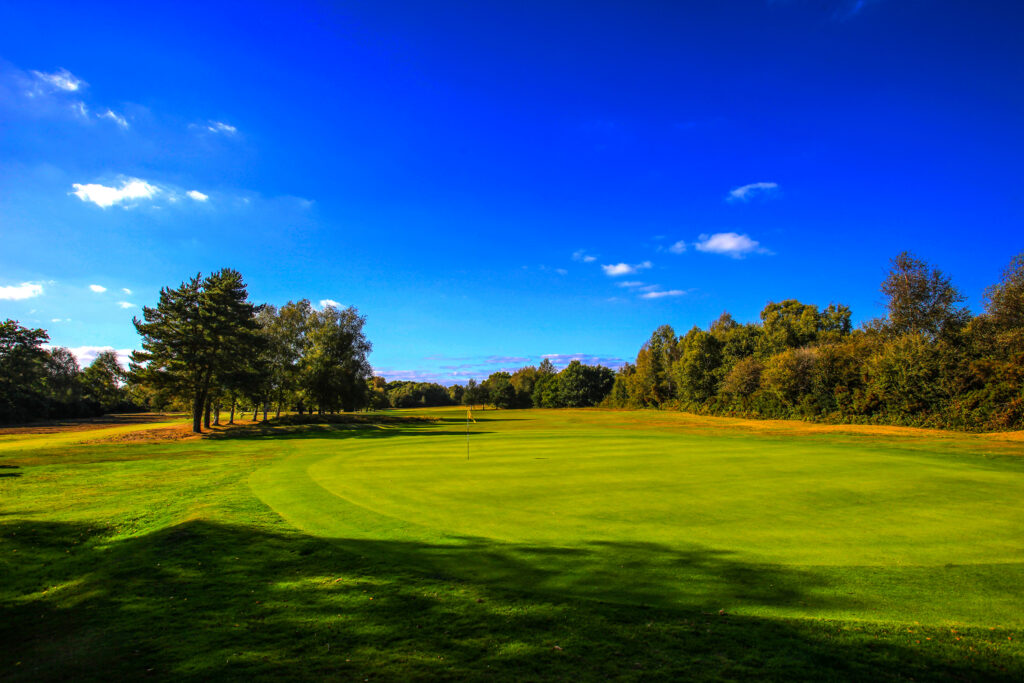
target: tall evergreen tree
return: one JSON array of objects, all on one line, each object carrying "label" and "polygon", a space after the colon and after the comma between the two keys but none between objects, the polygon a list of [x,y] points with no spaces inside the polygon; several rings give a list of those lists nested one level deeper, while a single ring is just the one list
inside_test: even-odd
[{"label": "tall evergreen tree", "polygon": [[233,377],[260,347],[255,317],[256,309],[249,301],[245,285],[240,274],[232,269],[223,269],[203,279],[200,273],[175,289],[163,288],[156,308],[144,307],[142,321],[134,317],[133,322],[142,339],[143,351],[132,353],[132,371],[141,381],[189,401],[192,410],[193,432],[200,433],[211,388],[216,379]]}]

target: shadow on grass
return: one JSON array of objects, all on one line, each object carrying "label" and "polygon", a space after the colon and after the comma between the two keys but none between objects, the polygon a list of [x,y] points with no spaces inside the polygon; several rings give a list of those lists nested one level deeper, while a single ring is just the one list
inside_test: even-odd
[{"label": "shadow on grass", "polygon": [[[400,436],[465,436],[465,429],[445,429],[451,421],[443,418],[431,418],[415,416],[394,416],[370,413],[366,414],[348,414],[317,416],[300,416],[306,419],[296,420],[297,415],[257,424],[235,426],[219,431],[208,432],[203,435],[209,439],[279,439],[326,438],[382,438]],[[472,435],[493,433],[477,429],[471,429]]]},{"label": "shadow on grass", "polygon": [[0,478],[19,477],[21,476],[21,472],[10,472],[4,470],[17,470],[21,468],[19,466],[11,465],[0,465]]},{"label": "shadow on grass", "polygon": [[[111,542],[112,529],[88,524],[5,521],[0,530],[0,678],[26,680],[156,678],[175,680],[369,678],[392,680],[415,678],[497,680],[645,678],[817,680],[826,679],[1019,679],[1022,662],[1004,651],[984,646],[989,637],[1006,642],[1006,633],[960,631],[968,640],[961,646],[947,631],[933,630],[929,647],[920,647],[902,629],[806,620],[763,619],[720,614],[713,607],[736,596],[769,604],[804,600],[813,574],[745,565],[724,554],[695,549],[675,553],[655,544],[600,543],[569,549],[510,546],[468,538],[449,545],[391,541],[323,540],[293,532],[193,521],[132,538]],[[641,566],[653,562],[683,565],[696,576],[715,577],[712,592],[672,609],[578,599],[644,589],[604,582],[600,575],[576,577],[556,596],[561,576],[577,574],[582,560],[596,569],[629,559]],[[448,570],[468,567],[473,579],[454,580]],[[510,576],[521,589],[501,588]],[[768,592],[764,586],[777,581],[782,589]]]}]

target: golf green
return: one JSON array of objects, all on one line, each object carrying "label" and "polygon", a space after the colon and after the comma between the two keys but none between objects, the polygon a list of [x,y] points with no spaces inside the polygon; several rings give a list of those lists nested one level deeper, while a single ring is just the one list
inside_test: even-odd
[{"label": "golf green", "polygon": [[252,490],[289,522],[308,533],[338,541],[389,538],[417,545],[416,562],[424,569],[531,590],[617,602],[723,610],[735,613],[989,626],[1024,625],[1024,471],[1020,456],[985,437],[944,438],[910,430],[765,431],[736,420],[731,429],[719,422],[671,414],[586,411],[518,411],[477,413],[467,442],[462,411],[437,412],[444,421],[420,427],[399,426],[345,430],[290,442],[288,454],[250,476]]},{"label": "golf green", "polygon": [[16,681],[137,679],[188,680],[728,680],[1020,680],[1024,672],[1024,441],[1021,434],[977,435],[886,427],[845,427],[704,417],[664,411],[542,410],[479,411],[467,441],[465,409],[429,409],[249,423],[193,438],[182,417],[151,416],[128,426],[119,418],[82,427],[8,430],[0,445],[0,679]]}]

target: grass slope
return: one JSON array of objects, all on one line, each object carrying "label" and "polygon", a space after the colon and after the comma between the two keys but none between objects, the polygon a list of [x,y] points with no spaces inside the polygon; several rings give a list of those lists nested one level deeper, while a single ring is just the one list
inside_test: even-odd
[{"label": "grass slope", "polygon": [[478,413],[467,461],[462,412],[434,410],[440,421],[380,419],[380,424],[238,430],[224,438],[162,443],[78,443],[62,434],[6,438],[0,453],[0,656],[0,677],[27,680],[153,675],[172,679],[356,677],[401,678],[764,678],[1019,679],[1024,673],[1024,655],[1017,639],[1024,617],[1024,443],[1007,438],[888,429],[806,427],[795,423],[755,423],[652,412],[510,411]]}]

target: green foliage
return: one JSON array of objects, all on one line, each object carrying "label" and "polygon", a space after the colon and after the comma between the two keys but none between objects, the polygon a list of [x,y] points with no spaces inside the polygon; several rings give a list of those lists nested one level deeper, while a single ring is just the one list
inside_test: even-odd
[{"label": "green foliage", "polygon": [[853,332],[849,308],[832,303],[824,309],[792,299],[768,304],[761,313],[761,324],[739,324],[726,312],[705,330],[694,328],[677,342],[670,382],[664,377],[665,343],[672,328],[662,325],[638,351],[635,368],[619,374],[606,405],[618,407],[658,407],[676,405],[703,412],[861,422],[866,421],[978,430],[1024,429],[1024,254],[1015,257],[999,282],[986,291],[986,312],[973,319],[961,304],[963,297],[946,275],[906,252],[896,256],[881,289],[888,299],[888,317],[867,322],[862,330]]},{"label": "green foliage", "polygon": [[722,351],[723,343],[712,333],[693,328],[678,342],[678,358],[672,367],[679,398],[689,402],[702,402],[711,399],[717,392],[720,376],[719,369],[722,363]]},{"label": "green foliage", "polygon": [[946,275],[905,250],[893,259],[890,273],[882,283],[881,290],[886,297],[888,316],[883,327],[890,335],[897,336],[911,334],[921,335],[930,341],[953,334],[965,325],[970,317],[968,310],[959,306],[965,298]]},{"label": "green foliage", "polygon": [[34,416],[46,414],[44,385],[49,357],[42,345],[50,339],[44,330],[23,327],[13,320],[8,319],[0,324],[0,422],[17,422],[24,421]]},{"label": "green foliage", "polygon": [[387,406],[398,408],[427,407],[452,405],[455,401],[447,388],[435,383],[404,381],[394,381],[386,384]]},{"label": "green foliage", "polygon": [[307,345],[301,363],[301,382],[310,399],[320,410],[333,411],[337,410],[352,411],[366,406],[368,397],[367,383],[373,372],[367,358],[372,346],[361,331],[366,321],[352,306],[342,310],[332,307],[327,307],[321,311],[315,312],[307,319],[306,339]]},{"label": "green foliage", "polygon": [[85,399],[99,404],[103,412],[114,412],[126,403],[124,385],[127,379],[127,374],[121,366],[114,351],[102,351],[94,360],[80,375],[81,393]]},{"label": "green foliage", "polygon": [[500,371],[491,374],[484,383],[486,387],[490,401],[496,408],[513,408],[517,407],[517,397],[515,388],[512,383],[510,373]]}]

